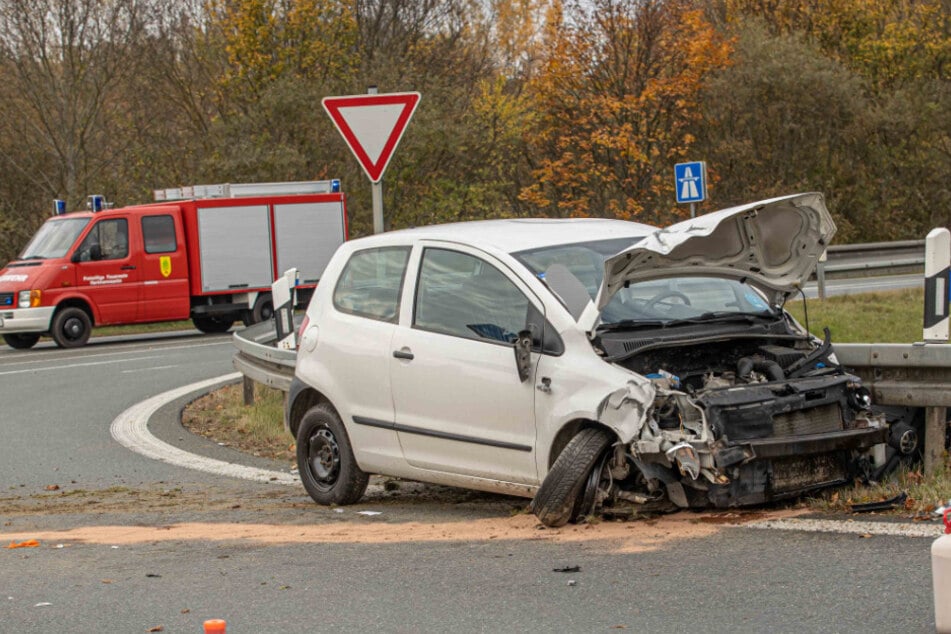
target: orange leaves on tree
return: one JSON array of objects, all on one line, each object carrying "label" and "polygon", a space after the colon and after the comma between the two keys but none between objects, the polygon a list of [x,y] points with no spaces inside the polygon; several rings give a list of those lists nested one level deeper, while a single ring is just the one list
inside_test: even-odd
[{"label": "orange leaves on tree", "polygon": [[731,46],[690,2],[676,0],[599,0],[573,3],[568,9],[554,1],[543,38],[543,64],[528,88],[542,110],[532,137],[535,157],[534,183],[521,191],[520,199],[556,215],[604,215],[650,222],[667,222],[675,217],[671,159],[684,156],[695,138],[686,131],[699,115],[698,99],[706,76],[730,63]]}]

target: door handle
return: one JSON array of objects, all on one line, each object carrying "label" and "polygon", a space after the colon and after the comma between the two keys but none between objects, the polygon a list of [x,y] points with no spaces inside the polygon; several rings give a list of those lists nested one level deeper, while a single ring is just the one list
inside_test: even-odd
[{"label": "door handle", "polygon": [[120,267],[120,270],[132,270],[136,269],[136,266],[134,265],[125,265]]},{"label": "door handle", "polygon": [[413,353],[407,350],[406,351],[402,350],[394,350],[393,353],[394,358],[408,360],[414,360],[414,357]]}]

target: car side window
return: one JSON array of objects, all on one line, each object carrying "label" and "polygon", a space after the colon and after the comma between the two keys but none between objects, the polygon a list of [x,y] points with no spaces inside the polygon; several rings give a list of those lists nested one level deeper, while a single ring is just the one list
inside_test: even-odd
[{"label": "car side window", "polygon": [[336,309],[342,312],[372,319],[396,323],[398,319],[400,295],[410,249],[409,247],[389,247],[359,251],[351,255],[339,278],[333,294],[333,304]]},{"label": "car side window", "polygon": [[78,250],[78,261],[94,261],[123,259],[128,257],[128,223],[125,218],[101,220],[94,225]]},{"label": "car side window", "polygon": [[464,253],[445,249],[428,248],[423,251],[414,310],[414,327],[430,331],[477,340],[508,343],[514,342],[519,331],[525,329],[530,302],[514,283],[495,267],[480,259]]},{"label": "car side window", "polygon": [[172,215],[159,215],[157,216],[145,216],[141,220],[144,244],[146,253],[150,254],[161,253],[169,253],[177,250],[174,221]]}]

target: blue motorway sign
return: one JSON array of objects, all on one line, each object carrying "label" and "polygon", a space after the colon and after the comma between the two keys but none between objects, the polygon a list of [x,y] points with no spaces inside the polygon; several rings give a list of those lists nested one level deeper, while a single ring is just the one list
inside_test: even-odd
[{"label": "blue motorway sign", "polygon": [[677,203],[692,203],[704,201],[706,197],[706,171],[704,161],[675,164],[675,176],[676,198]]}]

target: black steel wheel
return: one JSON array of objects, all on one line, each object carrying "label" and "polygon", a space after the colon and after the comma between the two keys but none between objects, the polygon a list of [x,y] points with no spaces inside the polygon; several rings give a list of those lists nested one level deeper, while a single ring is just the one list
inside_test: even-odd
[{"label": "black steel wheel", "polygon": [[28,349],[33,347],[39,340],[40,336],[36,334],[19,334],[7,334],[2,336],[6,344],[15,349]]},{"label": "black steel wheel", "polygon": [[355,460],[346,430],[335,410],[329,404],[323,403],[308,409],[301,421],[297,436],[297,459],[299,474],[306,490],[317,503],[323,505],[346,505],[356,503],[363,496],[370,477],[360,469]]},{"label": "black steel wheel", "polygon": [[554,463],[538,490],[532,503],[532,510],[543,524],[550,527],[559,527],[580,517],[578,513],[585,511],[578,499],[590,478],[594,478],[592,471],[598,466],[598,479],[601,473],[602,459],[607,449],[611,446],[614,436],[603,428],[585,428],[578,432],[570,441]]},{"label": "black steel wheel", "polygon": [[72,348],[84,346],[91,334],[91,320],[85,311],[76,307],[67,307],[58,311],[54,316],[50,334],[58,346],[64,348]]}]

